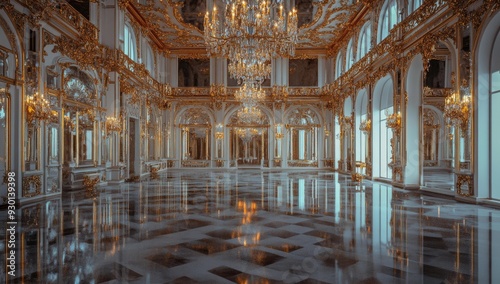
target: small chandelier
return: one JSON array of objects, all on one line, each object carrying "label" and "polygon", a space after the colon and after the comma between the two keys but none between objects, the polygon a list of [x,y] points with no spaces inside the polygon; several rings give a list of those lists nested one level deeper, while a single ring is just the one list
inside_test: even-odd
[{"label": "small chandelier", "polygon": [[[297,13],[295,8],[288,12],[283,0],[222,0],[225,4],[222,13],[218,11],[215,4],[211,13],[207,11],[204,21],[204,36],[208,52],[212,55],[229,58],[238,64],[242,64],[246,61],[256,65],[250,68],[258,69],[259,64],[268,64],[274,56],[293,56],[295,52],[295,46],[298,40]],[[241,72],[235,73],[236,67],[232,67],[230,71],[233,77],[240,78]],[[243,74],[250,77],[250,74]]]},{"label": "small chandelier", "polygon": [[243,105],[245,107],[251,107],[256,105],[257,103],[262,102],[265,98],[265,93],[262,89],[260,85],[261,84],[253,83],[245,83],[242,87],[237,90],[234,95],[236,100],[240,101]]},{"label": "small chandelier", "polygon": [[114,132],[121,132],[122,126],[121,128],[121,123],[117,118],[113,116],[114,117],[107,117],[106,120],[106,130],[108,134]]},{"label": "small chandelier", "polygon": [[248,124],[260,124],[262,119],[263,115],[260,109],[254,106],[249,106],[251,107],[243,107],[242,109],[238,110],[237,115],[238,119],[241,123]]},{"label": "small chandelier", "polygon": [[27,122],[31,124],[36,124],[41,121],[45,121],[51,118],[52,113],[49,102],[44,98],[43,94],[41,95],[37,92],[33,95],[27,97],[26,106]]},{"label": "small chandelier", "polygon": [[360,130],[366,134],[368,134],[371,130],[371,119],[365,119],[360,123],[359,130]]},{"label": "small chandelier", "polygon": [[260,132],[257,128],[237,128],[236,130],[236,134],[245,142],[249,142],[255,136],[261,134],[261,130]]},{"label": "small chandelier", "polygon": [[386,125],[389,128],[396,130],[397,132],[401,129],[402,125],[401,124],[401,113],[399,112],[395,113],[393,113],[387,116]]},{"label": "small chandelier", "polygon": [[462,137],[464,137],[467,132],[471,106],[472,101],[471,100],[470,91],[468,87],[461,87],[461,91],[462,95],[455,93],[453,93],[446,97],[445,101],[444,114],[445,118],[447,118],[452,126],[456,127],[460,127]]}]

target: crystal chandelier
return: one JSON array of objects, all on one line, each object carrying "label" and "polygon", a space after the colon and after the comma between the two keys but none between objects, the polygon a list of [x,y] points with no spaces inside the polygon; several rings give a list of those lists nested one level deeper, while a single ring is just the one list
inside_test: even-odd
[{"label": "crystal chandelier", "polygon": [[265,91],[261,88],[260,84],[254,83],[244,83],[242,87],[237,90],[234,95],[236,100],[240,101],[243,105],[243,106],[248,108],[254,106],[258,103],[263,101],[265,98]]},{"label": "crystal chandelier", "polygon": [[228,70],[230,77],[237,80],[239,85],[243,82],[256,82],[260,84],[266,79],[270,78],[271,70],[271,64],[268,62],[263,62],[260,60],[254,59],[243,59],[239,61],[235,60],[231,60],[228,66]]},{"label": "crystal chandelier", "polygon": [[248,124],[260,124],[263,115],[260,109],[254,106],[249,106],[251,107],[244,107],[239,110],[238,109],[237,115],[238,119],[241,123]]},{"label": "crystal chandelier", "polygon": [[27,97],[26,104],[27,122],[31,124],[35,124],[37,125],[39,121],[45,121],[50,119],[52,113],[49,102],[44,98],[43,94],[40,95],[37,91],[34,95]]},{"label": "crystal chandelier", "polygon": [[121,121],[117,118],[113,116],[108,116],[106,119],[106,130],[108,134],[112,132],[121,132],[122,127],[121,125]]},{"label": "crystal chandelier", "polygon": [[452,126],[456,127],[460,127],[462,136],[465,136],[466,132],[467,132],[471,106],[471,99],[469,87],[462,86],[461,91],[462,95],[454,93],[450,94],[445,100],[444,115],[449,121]]},{"label": "crystal chandelier", "polygon": [[387,115],[386,124],[387,127],[395,130],[398,132],[401,128],[402,127],[401,120],[401,113],[399,112],[395,113],[394,113]]},{"label": "crystal chandelier", "polygon": [[[215,4],[211,13],[207,11],[204,21],[204,35],[207,49],[210,54],[228,58],[237,64],[247,64],[250,69],[260,69],[259,64],[267,65],[273,57],[282,56],[293,56],[298,37],[297,18],[297,11],[293,9],[287,13],[284,0],[223,0],[224,4],[223,11],[219,12]],[[241,73],[231,73],[237,70],[238,65],[231,67],[230,73],[233,77],[240,78]],[[247,67],[240,66],[242,71]],[[249,73],[243,74],[252,77]],[[261,76],[267,76],[264,72]]]},{"label": "crystal chandelier", "polygon": [[236,134],[245,142],[249,142],[255,136],[261,134],[261,130],[260,132],[257,128],[237,128],[236,130]]}]

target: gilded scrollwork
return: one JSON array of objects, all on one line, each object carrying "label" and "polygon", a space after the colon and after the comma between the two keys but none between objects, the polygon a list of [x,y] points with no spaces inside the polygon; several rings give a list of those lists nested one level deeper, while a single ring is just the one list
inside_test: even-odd
[{"label": "gilded scrollwork", "polygon": [[41,189],[42,185],[41,180],[41,176],[37,175],[32,175],[34,176],[27,176],[23,177],[23,181],[22,186],[23,197],[32,197],[37,196],[41,194]]}]

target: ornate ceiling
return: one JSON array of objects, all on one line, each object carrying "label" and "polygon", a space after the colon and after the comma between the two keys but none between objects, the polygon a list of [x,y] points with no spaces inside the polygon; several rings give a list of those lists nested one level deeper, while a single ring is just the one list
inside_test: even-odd
[{"label": "ornate ceiling", "polygon": [[[153,31],[166,48],[172,53],[182,54],[201,50],[205,49],[205,43],[203,37],[203,21],[207,5],[207,0],[145,0],[134,2],[134,6],[145,20],[147,28]],[[343,33],[347,23],[355,11],[359,11],[361,4],[348,4],[356,1],[340,0],[284,0],[294,3],[299,15],[299,41],[298,50],[325,50]],[[220,0],[216,0],[217,6],[222,7]]]}]

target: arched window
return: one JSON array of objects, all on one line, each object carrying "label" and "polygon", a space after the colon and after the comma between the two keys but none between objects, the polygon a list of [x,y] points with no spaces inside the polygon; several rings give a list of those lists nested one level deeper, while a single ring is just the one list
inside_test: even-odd
[{"label": "arched window", "polygon": [[342,53],[339,53],[338,57],[337,55],[336,66],[336,79],[340,77],[342,75],[343,65],[343,58]]},{"label": "arched window", "polygon": [[498,190],[500,183],[500,177],[494,173],[500,173],[500,163],[498,157],[500,157],[500,151],[498,146],[500,143],[500,133],[498,130],[498,126],[495,122],[500,121],[500,113],[497,111],[500,106],[500,36],[500,32],[497,32],[496,38],[493,44],[490,62],[490,76],[489,81],[491,82],[490,101],[490,109],[492,110],[490,113],[490,148],[492,152],[491,155],[490,166],[491,180],[492,198],[496,199],[500,199],[500,190]]},{"label": "arched window", "polygon": [[352,66],[354,62],[354,55],[353,44],[353,40],[352,38],[349,42],[347,49],[346,60],[346,71],[349,70]]},{"label": "arched window", "polygon": [[356,161],[360,161],[365,162],[366,158],[367,150],[367,135],[369,134],[363,132],[360,128],[361,124],[367,121],[367,94],[366,90],[360,91],[356,100],[355,112],[356,118],[356,128],[354,129],[356,132]]},{"label": "arched window", "polygon": [[151,47],[148,45],[146,49],[146,54],[145,59],[146,57],[145,63],[146,69],[149,71],[150,75],[154,77],[154,55]]},{"label": "arched window", "polygon": [[379,163],[380,171],[380,177],[390,179],[392,178],[392,172],[389,164],[391,161],[391,140],[393,136],[392,130],[386,124],[388,116],[393,113],[393,89],[392,81],[388,80],[384,85],[382,89],[379,106],[379,123],[380,139],[379,143],[380,151],[380,165]]},{"label": "arched window", "polygon": [[398,12],[397,1],[395,0],[388,0],[388,1],[382,10],[380,22],[379,20],[379,38],[378,42],[382,41],[384,39],[388,36],[391,29],[397,24],[398,20]]},{"label": "arched window", "polygon": [[363,27],[360,33],[359,39],[358,42],[358,57],[357,55],[358,60],[365,56],[371,48],[371,31],[372,25],[371,27],[371,22],[367,22]]},{"label": "arched window", "polygon": [[409,14],[412,13],[419,8],[422,4],[423,0],[412,0],[408,1],[408,10]]},{"label": "arched window", "polygon": [[124,32],[124,37],[123,52],[130,58],[135,61],[137,60],[136,46],[136,42],[134,33],[133,29],[130,25],[126,24],[125,23]]}]

